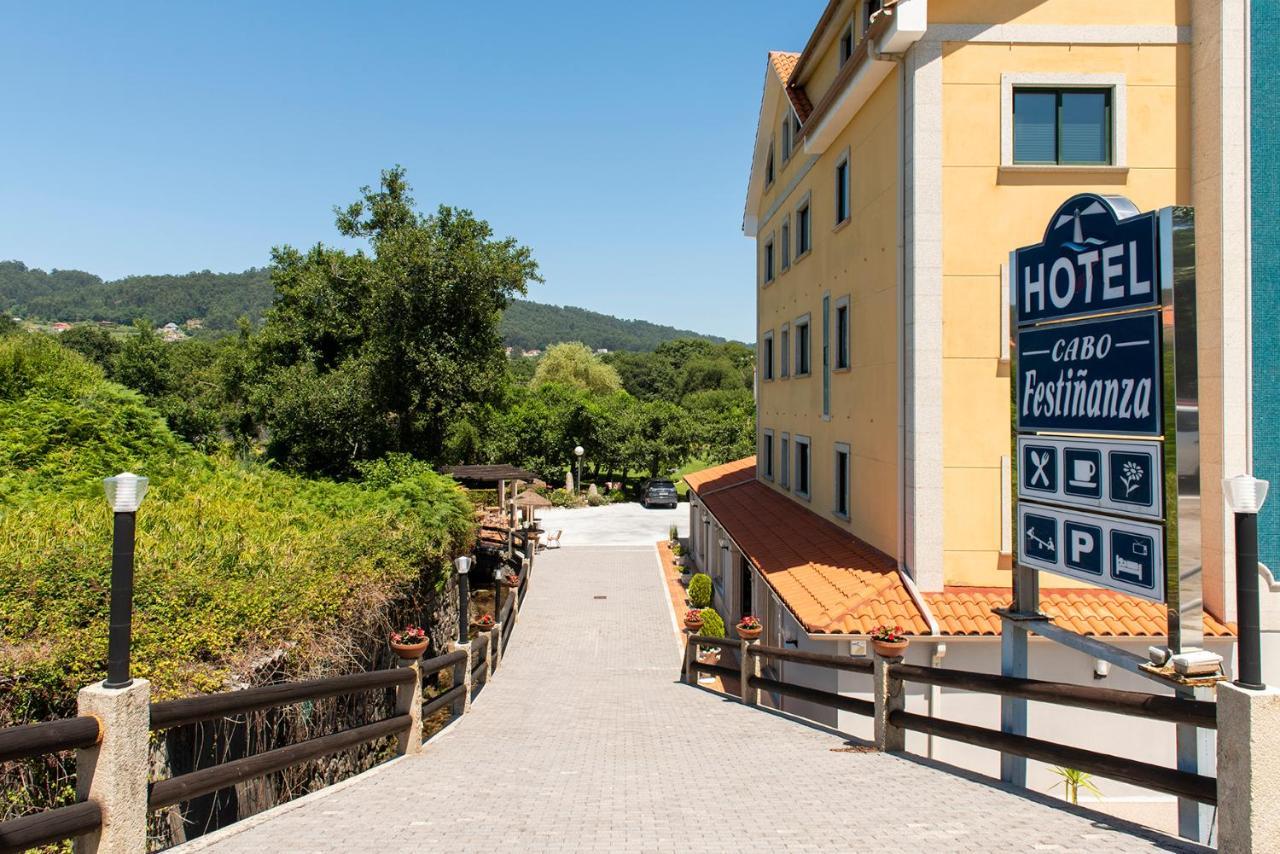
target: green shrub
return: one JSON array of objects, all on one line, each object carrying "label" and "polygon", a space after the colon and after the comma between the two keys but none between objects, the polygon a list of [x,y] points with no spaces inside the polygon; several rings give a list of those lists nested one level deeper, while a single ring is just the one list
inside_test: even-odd
[{"label": "green shrub", "polygon": [[611,490],[606,495],[607,500],[610,504],[627,502],[627,498],[625,494],[622,490]]},{"label": "green shrub", "polygon": [[718,613],[712,608],[708,607],[702,609],[701,613],[703,620],[703,627],[698,633],[707,637],[722,638],[726,637],[726,629],[724,621]]},{"label": "green shrub", "polygon": [[606,497],[596,493],[590,493],[587,497],[587,504],[590,506],[595,507],[604,505],[608,503]]},{"label": "green shrub", "polygon": [[678,542],[679,538],[677,525],[671,524],[669,531],[669,541],[674,544]]},{"label": "green shrub", "polygon": [[711,603],[713,590],[711,578],[704,573],[697,573],[690,581],[688,587],[688,597],[691,605],[697,608],[707,608]]},{"label": "green shrub", "polygon": [[579,496],[572,492],[562,488],[558,488],[547,494],[547,498],[552,502],[553,506],[560,507],[577,507],[581,506],[582,502]]}]

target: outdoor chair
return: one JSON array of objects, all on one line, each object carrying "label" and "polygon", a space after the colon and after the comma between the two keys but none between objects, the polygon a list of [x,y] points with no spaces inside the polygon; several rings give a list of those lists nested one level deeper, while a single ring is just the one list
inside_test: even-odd
[{"label": "outdoor chair", "polygon": [[546,535],[545,539],[544,548],[549,549],[557,549],[561,546],[560,541],[563,531],[561,530],[557,530],[553,533]]}]

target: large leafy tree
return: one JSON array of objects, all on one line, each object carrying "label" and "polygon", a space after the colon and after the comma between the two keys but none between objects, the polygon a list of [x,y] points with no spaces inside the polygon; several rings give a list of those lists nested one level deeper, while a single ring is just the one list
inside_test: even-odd
[{"label": "large leafy tree", "polygon": [[531,383],[534,388],[549,384],[568,385],[597,394],[609,394],[622,388],[621,379],[615,369],[601,361],[599,357],[583,344],[574,342],[552,345],[537,364]]},{"label": "large leafy tree", "polygon": [[319,244],[306,252],[285,245],[274,250],[270,277],[278,295],[254,344],[259,380],[253,396],[268,430],[269,454],[290,467],[339,476],[353,473],[355,462],[403,451],[428,460],[441,459],[450,423],[500,392],[505,367],[499,328],[502,310],[533,281],[540,281],[531,252],[513,239],[495,239],[489,225],[465,210],[442,206],[430,216],[416,211],[403,168],[383,171],[379,189],[362,188],[360,200],[335,211],[338,231],[345,237],[368,240],[369,251],[348,252]]}]

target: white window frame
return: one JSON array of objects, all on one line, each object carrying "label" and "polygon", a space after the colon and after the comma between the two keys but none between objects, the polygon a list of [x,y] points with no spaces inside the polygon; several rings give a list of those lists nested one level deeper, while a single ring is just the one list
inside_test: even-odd
[{"label": "white window frame", "polygon": [[[813,487],[812,446],[811,437],[802,435],[796,435],[792,442],[795,461],[793,468],[795,474],[794,481],[795,485],[793,490],[796,495],[807,500],[811,498]],[[800,484],[800,449],[803,445],[805,449],[805,473],[806,489],[802,490]]]},{"label": "white window frame", "polygon": [[[811,192],[806,192],[802,198],[796,203],[793,213],[793,236],[795,243],[795,251],[792,258],[792,264],[798,263],[812,252],[814,239],[813,228],[813,213],[811,201]],[[807,230],[808,246],[801,250],[801,215],[802,211],[806,213],[808,224]]]},{"label": "white window frame", "polygon": [[761,475],[766,480],[773,481],[775,474],[774,469],[776,465],[776,455],[775,434],[773,429],[767,428],[762,430],[762,445],[768,449],[768,453],[763,455],[768,465],[762,466]]},{"label": "white window frame", "polygon": [[767,330],[762,337],[763,346],[762,361],[762,368],[761,372],[763,381],[772,381],[775,377],[776,370],[774,340],[774,335],[772,330]]},{"label": "white window frame", "polygon": [[791,234],[791,220],[790,213],[783,218],[779,231],[780,243],[782,248],[781,265],[780,271],[784,273],[790,269],[792,257]]},{"label": "white window frame", "polygon": [[[794,370],[794,376],[799,377],[811,376],[813,372],[812,356],[813,336],[811,314],[807,313],[794,320],[792,338],[794,350],[793,366]],[[805,358],[801,360],[802,346],[799,330],[802,326],[806,328],[806,335],[808,346],[804,354]],[[800,368],[807,363],[806,371]]]},{"label": "white window frame", "polygon": [[[833,501],[832,514],[839,518],[848,521],[851,515],[852,493],[852,458],[850,445],[846,443],[836,442],[833,449],[833,470],[832,493]],[[839,487],[841,470],[840,457],[844,453],[844,469],[846,489],[845,501],[846,507],[843,511],[839,507],[840,502]]]},{"label": "white window frame", "polygon": [[[1127,172],[1127,89],[1125,75],[1120,73],[1051,73],[1011,72],[1001,74],[1001,172]],[[1095,165],[1081,164],[1019,164],[1014,161],[1013,95],[1015,89],[1040,88],[1052,89],[1069,88],[1111,89],[1111,141],[1112,163]]]},{"label": "white window frame", "polygon": [[[844,185],[841,189],[838,180],[834,181],[833,215],[834,219],[833,230],[837,230],[851,221],[852,217],[852,187],[851,164],[851,150],[846,148],[837,161],[833,170],[833,178],[838,178],[841,167],[844,167]],[[840,197],[842,188],[845,199],[845,215],[842,220],[839,216]]]},{"label": "white window frame", "polygon": [[791,345],[790,323],[785,323],[781,325],[780,334],[780,345],[779,349],[780,361],[780,370],[779,377],[783,379],[789,378],[791,374],[791,355],[790,351]]},{"label": "white window frame", "polygon": [[781,131],[781,148],[783,160],[783,164],[788,163],[790,159],[794,142],[793,134],[792,113],[789,107],[784,113]]},{"label": "white window frame", "polygon": [[761,263],[762,269],[762,286],[767,287],[776,279],[776,235],[772,233],[764,240]]},{"label": "white window frame", "polygon": [[[832,372],[846,372],[852,369],[852,323],[851,300],[850,295],[844,295],[833,302],[834,359],[832,361]],[[841,342],[839,316],[842,308],[845,312],[845,340]],[[842,344],[846,362],[842,366],[840,362]]]},{"label": "white window frame", "polygon": [[[858,39],[855,24],[855,18],[851,18],[848,24],[841,33],[839,44],[839,67],[843,68],[851,58],[857,47]],[[846,55],[844,49],[844,45],[846,37],[848,42],[848,51]]]},{"label": "white window frame", "polygon": [[779,447],[779,459],[781,468],[779,481],[779,485],[784,489],[790,490],[791,484],[791,435],[787,432],[781,433],[781,439]]},{"label": "white window frame", "polygon": [[776,141],[771,139],[766,159],[765,172],[765,190],[769,189],[773,184],[776,178],[777,166],[775,153],[776,149]]}]

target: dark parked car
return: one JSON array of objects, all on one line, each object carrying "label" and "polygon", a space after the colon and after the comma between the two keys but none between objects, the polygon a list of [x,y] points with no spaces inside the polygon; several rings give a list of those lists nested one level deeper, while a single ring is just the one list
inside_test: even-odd
[{"label": "dark parked car", "polygon": [[645,509],[657,506],[664,506],[675,508],[678,502],[678,498],[675,485],[671,480],[663,479],[649,479],[642,484],[640,492],[640,500]]}]

